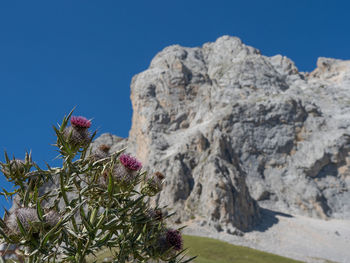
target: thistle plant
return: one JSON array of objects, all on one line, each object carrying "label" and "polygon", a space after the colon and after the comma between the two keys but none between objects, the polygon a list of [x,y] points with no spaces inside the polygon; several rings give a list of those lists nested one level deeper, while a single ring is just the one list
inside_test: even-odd
[{"label": "thistle plant", "polygon": [[[14,189],[11,193],[3,189],[2,195],[8,200],[16,196],[18,208],[5,212],[4,218],[0,220],[0,238],[3,243],[16,244],[28,263],[59,262],[85,263],[88,256],[94,255],[101,250],[110,249],[113,254],[113,262],[146,262],[150,260],[166,262],[190,262],[193,258],[185,260],[181,230],[167,228],[166,221],[172,214],[164,216],[160,207],[150,207],[150,199],[160,191],[164,175],[158,173],[149,177],[146,171],[142,171],[142,164],[134,157],[125,153],[125,149],[109,154],[110,146],[102,145],[92,153],[91,143],[96,133],[90,134],[91,121],[81,116],[73,116],[71,111],[57,127],[53,127],[57,137],[56,146],[62,161],[62,167],[52,167],[48,165],[46,169],[41,169],[32,159],[31,154],[26,154],[25,160],[10,159],[5,151],[5,162],[1,164],[1,171],[9,182],[13,183]],[[55,185],[49,191],[43,192],[47,184]]]}]

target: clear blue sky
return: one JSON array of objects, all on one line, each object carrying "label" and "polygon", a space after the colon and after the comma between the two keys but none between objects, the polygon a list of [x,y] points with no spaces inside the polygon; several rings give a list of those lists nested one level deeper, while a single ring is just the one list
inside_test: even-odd
[{"label": "clear blue sky", "polygon": [[[51,164],[56,154],[50,144],[54,143],[52,125],[60,121],[65,113],[77,106],[76,113],[93,119],[93,128],[99,129],[99,134],[109,132],[127,138],[131,123],[132,111],[129,96],[130,90],[129,86],[132,76],[146,69],[154,56],[165,47],[172,44],[179,44],[185,46],[199,46],[226,34],[240,37],[244,43],[259,48],[264,55],[282,54],[292,59],[301,71],[312,71],[315,67],[317,57],[321,56],[350,59],[350,21],[348,1],[277,0],[273,1],[260,0],[250,1],[217,0],[213,1],[176,0],[138,1],[97,0],[23,1],[0,1],[0,107],[2,118],[0,133],[0,151],[5,150],[19,158],[23,158],[25,150],[31,150],[35,161],[42,165],[44,160]],[[1,187],[9,187],[1,176],[0,183]],[[0,161],[5,159],[1,153]]]}]

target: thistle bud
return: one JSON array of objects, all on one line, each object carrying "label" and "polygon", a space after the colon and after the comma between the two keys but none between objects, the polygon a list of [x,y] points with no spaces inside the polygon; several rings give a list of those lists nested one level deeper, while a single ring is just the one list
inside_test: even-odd
[{"label": "thistle bud", "polygon": [[97,180],[97,184],[100,186],[105,187],[108,185],[108,172],[106,171],[105,170]]},{"label": "thistle bud", "polygon": [[10,171],[12,171],[14,173],[18,173],[23,174],[25,171],[25,165],[24,161],[18,159],[14,159],[13,161],[12,159],[8,165],[3,165],[3,168],[0,170],[2,171],[4,175],[10,175]]},{"label": "thistle bud", "polygon": [[17,220],[18,219],[21,223],[25,231],[29,232],[30,231],[34,232],[32,233],[38,232],[39,228],[38,227],[41,223],[38,217],[36,209],[32,208],[19,208],[10,213],[10,215],[5,219],[6,226],[8,230],[9,235],[17,235],[21,234],[20,227]]},{"label": "thistle bud", "polygon": [[98,148],[99,150],[107,154],[108,154],[109,151],[111,147],[105,144],[101,144]]},{"label": "thistle bud", "polygon": [[156,172],[153,177],[146,179],[146,183],[142,190],[141,190],[143,194],[145,194],[149,196],[153,196],[159,193],[162,189],[162,181],[163,181],[165,177],[162,173],[158,172]]},{"label": "thistle bud", "polygon": [[94,161],[96,161],[102,159],[107,158],[109,154],[110,146],[103,144],[99,146],[93,153],[91,157],[92,157]]},{"label": "thistle bud", "polygon": [[147,214],[149,218],[159,221],[161,221],[163,218],[163,214],[161,210],[162,209],[155,209],[151,208],[147,210]]},{"label": "thistle bud", "polygon": [[59,221],[61,217],[60,217],[59,213],[53,210],[52,210],[48,212],[44,215],[44,220],[46,224],[49,228],[51,228],[55,226],[56,226]]},{"label": "thistle bud", "polygon": [[90,138],[90,133],[85,129],[76,129],[72,126],[65,128],[63,134],[65,138],[69,140],[69,144],[70,143],[74,145],[82,145],[88,143],[88,142]]}]

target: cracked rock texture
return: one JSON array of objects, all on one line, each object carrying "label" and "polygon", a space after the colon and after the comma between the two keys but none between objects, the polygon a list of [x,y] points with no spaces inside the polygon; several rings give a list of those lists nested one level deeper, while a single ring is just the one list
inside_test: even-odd
[{"label": "cracked rock texture", "polygon": [[164,189],[156,199],[159,204],[174,207],[177,212],[176,222],[192,222],[233,233],[238,230],[250,230],[260,219],[260,207],[283,212],[321,218],[344,218],[350,216],[350,91],[350,61],[323,58],[319,58],[316,69],[310,73],[300,72],[291,60],[281,55],[267,57],[260,54],[259,50],[244,44],[236,37],[223,36],[213,43],[206,43],[202,47],[188,48],[177,45],[169,46],[155,56],[148,69],[133,77],[131,85],[131,97],[133,108],[132,126],[128,139],[122,140],[106,133],[96,140],[95,146],[102,143],[112,145],[112,150],[128,146],[127,151],[135,155],[153,172],[160,171],[166,175]]}]

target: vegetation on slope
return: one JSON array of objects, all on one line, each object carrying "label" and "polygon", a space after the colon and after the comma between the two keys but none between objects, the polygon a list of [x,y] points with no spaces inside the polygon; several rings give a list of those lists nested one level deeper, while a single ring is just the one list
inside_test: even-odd
[{"label": "vegetation on slope", "polygon": [[263,252],[249,248],[245,247],[232,245],[226,242],[220,241],[215,239],[193,236],[184,236],[185,247],[189,247],[189,254],[198,256],[193,262],[200,263],[232,263],[230,262],[239,263],[294,263],[301,262],[269,253]]},{"label": "vegetation on slope", "polygon": [[[264,252],[245,247],[232,245],[232,244],[214,239],[194,236],[190,236],[184,235],[184,247],[189,247],[188,254],[191,256],[199,256],[192,262],[199,263],[268,263],[296,263],[301,262],[269,253]],[[97,253],[97,258],[90,258],[89,263],[95,260],[98,262],[103,262],[104,258],[111,256],[111,251],[103,251],[105,252]]]}]

